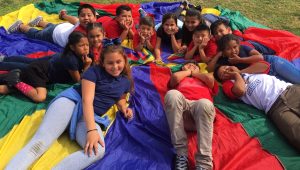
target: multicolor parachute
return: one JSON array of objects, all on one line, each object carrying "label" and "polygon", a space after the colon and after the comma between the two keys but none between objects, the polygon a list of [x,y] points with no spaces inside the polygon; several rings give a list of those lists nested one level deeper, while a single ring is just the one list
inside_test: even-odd
[{"label": "multicolor parachute", "polygon": [[[176,70],[178,64],[184,61],[178,57],[171,61],[167,59],[171,54],[167,51],[162,52],[164,63],[158,64],[150,63],[153,59],[150,53],[138,54],[128,48],[126,50],[130,59],[135,83],[135,93],[131,96],[130,105],[134,109],[135,116],[133,120],[127,121],[117,112],[116,107],[112,107],[107,113],[111,121],[111,125],[105,133],[106,151],[103,159],[91,165],[86,169],[172,169],[172,160],[174,156],[174,150],[171,143],[168,127],[163,108],[163,97],[167,90],[167,83],[170,78],[170,68]],[[215,98],[215,105],[217,109],[217,114],[214,125],[213,147],[214,169],[220,169],[300,169],[300,154],[291,146],[262,112],[238,101],[229,101],[221,91]],[[0,169],[4,168],[9,161],[28,141],[36,131],[41,121],[48,103],[60,92],[71,86],[63,84],[48,85],[49,92],[46,103],[35,104],[20,94],[15,94],[7,96],[0,96]],[[57,13],[62,9],[67,9],[68,13],[75,16],[80,3],[67,3],[57,0],[53,2],[44,2],[24,6],[19,10],[0,17],[0,25],[5,27],[0,28],[0,52],[5,55],[25,55],[29,57],[40,57],[55,52],[61,52],[61,48],[53,44],[37,40],[30,39],[21,34],[7,34],[5,29],[17,19],[21,19],[25,23],[39,15],[49,22],[60,23]],[[207,13],[219,14],[230,19],[232,28],[244,31],[243,38],[259,42],[274,50],[276,54],[285,58],[300,67],[300,38],[286,31],[268,29],[264,26],[253,22],[237,12],[219,6],[214,9],[204,9]],[[68,136],[64,133],[39,160],[32,165],[32,169],[49,169],[65,157],[80,148],[76,143],[69,140]],[[138,9],[142,8],[148,13],[153,14],[156,22],[160,21],[163,14],[174,10],[178,7],[179,3],[150,2],[141,4],[129,4],[132,9],[134,18],[138,19]],[[108,17],[115,15],[115,8],[120,4],[92,4],[100,15]],[[193,155],[196,150],[196,137],[195,133],[189,133],[189,158],[193,163]],[[106,20],[102,16],[99,20]]]}]

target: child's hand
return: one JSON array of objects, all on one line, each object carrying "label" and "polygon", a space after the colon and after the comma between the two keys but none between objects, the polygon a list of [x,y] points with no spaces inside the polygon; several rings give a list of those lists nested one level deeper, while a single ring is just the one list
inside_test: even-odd
[{"label": "child's hand", "polygon": [[199,47],[201,48],[205,48],[207,46],[208,42],[210,39],[208,37],[204,37],[202,41],[203,42],[201,42]]},{"label": "child's hand", "polygon": [[126,21],[124,20],[122,20],[118,23],[120,23],[120,25],[123,29],[127,29],[126,26]]},{"label": "child's hand", "polygon": [[187,47],[188,46],[184,45],[183,46],[179,48],[178,53],[185,53],[187,49]]},{"label": "child's hand", "polygon": [[125,22],[125,28],[128,30],[132,28],[133,26],[133,20],[132,19],[129,21]]},{"label": "child's hand", "polygon": [[228,63],[235,64],[236,64],[240,62],[240,57],[238,55],[234,54],[230,57],[229,57],[228,61],[230,62]]},{"label": "child's hand", "polygon": [[240,73],[240,70],[235,66],[228,66],[227,70],[230,72],[236,72]]},{"label": "child's hand", "polygon": [[157,58],[153,61],[158,64],[163,63],[161,57],[155,57]]},{"label": "child's hand", "polygon": [[126,110],[122,111],[124,115],[124,117],[128,119],[132,119],[133,115],[133,112],[131,108],[126,108]]},{"label": "child's hand", "polygon": [[145,35],[140,32],[138,32],[140,40],[140,43],[144,44],[146,40],[145,36],[143,36]]},{"label": "child's hand", "polygon": [[174,35],[179,31],[179,28],[177,26],[171,29],[171,33],[169,34]]},{"label": "child's hand", "polygon": [[233,78],[237,75],[235,74],[240,74],[240,70],[238,68],[234,66],[226,66],[224,73],[224,75],[222,76]]},{"label": "child's hand", "polygon": [[86,140],[86,144],[84,150],[85,154],[89,155],[87,156],[92,156],[93,151],[96,156],[98,153],[98,143],[103,147],[104,147],[104,143],[101,139],[99,134],[97,130],[93,130],[95,131],[91,131],[87,133]]},{"label": "child's hand", "polygon": [[84,55],[83,57],[82,55],[82,60],[85,66],[87,66],[91,65],[92,61],[93,60],[89,57],[87,56],[89,55]]}]

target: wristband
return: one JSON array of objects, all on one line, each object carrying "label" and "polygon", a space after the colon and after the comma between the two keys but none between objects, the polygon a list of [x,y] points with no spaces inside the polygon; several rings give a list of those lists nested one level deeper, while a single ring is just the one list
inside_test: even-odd
[{"label": "wristband", "polygon": [[90,129],[92,130],[88,130],[87,133],[91,132],[92,131],[97,131],[97,129]]}]

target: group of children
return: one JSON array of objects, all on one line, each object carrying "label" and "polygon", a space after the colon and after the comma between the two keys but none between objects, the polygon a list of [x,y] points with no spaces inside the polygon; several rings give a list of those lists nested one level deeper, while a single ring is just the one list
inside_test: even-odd
[{"label": "group of children", "polygon": [[[266,73],[296,84],[300,84],[300,70],[288,61],[280,57],[273,55],[272,50],[258,43],[245,41],[233,34],[226,20],[220,19],[208,26],[197,8],[190,8],[186,10],[181,29],[177,24],[178,13],[168,13],[163,16],[161,25],[155,32],[155,26],[152,16],[141,16],[137,29],[133,20],[131,8],[126,5],[120,5],[116,10],[116,17],[102,24],[96,21],[96,11],[90,4],[84,4],[78,8],[78,18],[67,15],[66,11],[61,11],[59,17],[70,22],[55,25],[44,21],[42,17],[38,17],[26,25],[18,20],[7,31],[11,33],[16,32],[23,32],[29,37],[54,43],[64,48],[64,52],[38,59],[32,59],[11,56],[2,58],[0,64],[0,70],[8,70],[8,73],[0,75],[0,94],[8,94],[14,87],[36,102],[42,102],[46,99],[47,93],[46,85],[52,83],[74,83],[82,81],[80,85],[69,88],[54,99],[49,106],[42,124],[30,142],[11,160],[6,169],[24,169],[28,167],[45,152],[55,139],[59,137],[71,121],[71,139],[75,139],[83,149],[64,159],[55,169],[83,169],[93,162],[102,158],[104,154],[105,147],[101,129],[97,121],[114,103],[128,120],[133,117],[133,112],[126,104],[126,94],[133,91],[133,83],[126,55],[120,43],[125,40],[132,40],[134,51],[141,51],[145,48],[154,53],[156,60],[161,60],[161,49],[169,47],[173,53],[181,53],[187,61],[179,72],[172,74],[169,84],[170,90],[165,97],[165,110],[170,129],[172,142],[176,150],[175,169],[187,169],[187,142],[184,128],[198,131],[198,152],[196,156],[196,169],[212,169],[212,136],[215,113],[212,96],[217,93],[217,85],[211,73],[200,73],[196,62],[206,63],[209,72],[213,72],[217,81],[234,80],[238,85],[232,85],[233,89],[231,95],[238,97],[247,103],[253,104],[252,99],[247,100],[242,98],[247,92],[244,87],[248,80],[244,83],[240,75],[244,73]],[[266,107],[257,107],[268,111],[282,91],[282,89]],[[192,120],[194,127],[185,128],[187,119]],[[272,113],[277,122],[282,119]],[[33,26],[43,27],[43,30],[36,30]],[[288,89],[290,83],[284,84],[284,89]],[[292,142],[299,137],[292,135]],[[72,124],[73,117],[76,117],[76,123]],[[33,152],[29,158],[28,152]],[[188,110],[188,117],[184,113]]]}]

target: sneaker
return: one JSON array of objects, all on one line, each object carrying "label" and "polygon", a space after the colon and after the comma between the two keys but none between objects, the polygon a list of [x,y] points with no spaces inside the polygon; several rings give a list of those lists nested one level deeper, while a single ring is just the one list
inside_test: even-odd
[{"label": "sneaker", "polygon": [[62,9],[59,13],[59,19],[64,20],[63,16],[66,15],[67,15],[67,10],[66,9]]},{"label": "sneaker", "polygon": [[140,17],[144,17],[148,15],[146,11],[141,8],[139,8],[139,11],[138,9],[140,16]]},{"label": "sneaker", "polygon": [[12,70],[9,72],[4,73],[0,74],[0,83],[1,85],[5,84],[9,86],[12,86],[19,82],[20,70],[18,69],[14,69],[16,70]]},{"label": "sneaker", "polygon": [[188,160],[186,156],[178,155],[176,155],[175,166],[175,170],[188,170]]},{"label": "sneaker", "polygon": [[35,27],[39,25],[37,24],[41,23],[39,22],[43,20],[43,17],[41,16],[39,16],[29,22],[28,25],[31,27]]},{"label": "sneaker", "polygon": [[20,25],[24,23],[20,20],[17,20],[16,22],[11,25],[8,29],[8,33],[13,33],[21,31],[20,30]]},{"label": "sneaker", "polygon": [[3,79],[4,82],[6,83],[8,87],[12,87],[19,82],[20,82],[20,78],[21,70],[19,69],[15,69],[13,70],[12,70],[8,73],[7,73]]}]

